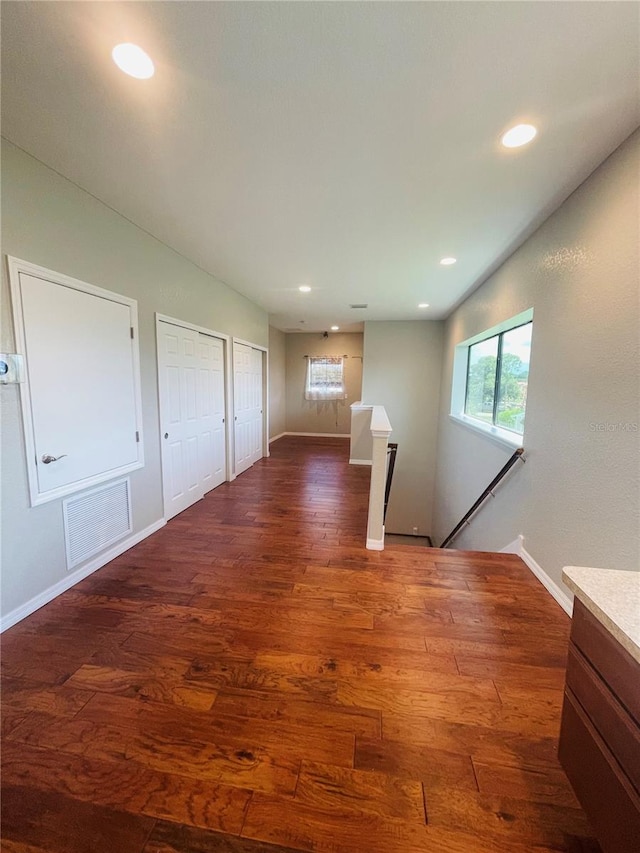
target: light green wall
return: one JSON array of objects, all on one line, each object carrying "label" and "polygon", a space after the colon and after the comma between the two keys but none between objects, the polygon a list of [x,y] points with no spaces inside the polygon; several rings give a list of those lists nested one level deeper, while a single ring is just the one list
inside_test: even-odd
[{"label": "light green wall", "polygon": [[[363,333],[330,333],[326,339],[321,333],[286,334],[286,429],[290,432],[302,432],[336,434],[349,434],[351,423],[350,405],[360,399],[362,383],[362,359]],[[346,400],[325,402],[304,400],[304,392],[307,362],[304,355],[317,356],[349,356],[345,361]]]},{"label": "light green wall", "polygon": [[416,526],[420,535],[432,535],[433,494],[436,462],[436,444],[442,356],[443,323],[434,321],[410,321],[406,322],[366,322],[364,336],[364,369],[362,399],[365,404],[384,405],[393,429],[389,440],[399,444],[386,521],[386,532],[411,534]]},{"label": "light green wall", "polygon": [[273,438],[282,434],[286,429],[286,334],[273,327],[269,327],[269,439]]},{"label": "light green wall", "polygon": [[[146,467],[131,474],[134,533],[144,529],[163,516],[160,461],[154,311],[262,345],[268,346],[268,320],[265,312],[59,175],[10,144],[2,142],[2,252],[41,265],[138,300],[145,453]],[[57,500],[35,508],[29,506],[25,460],[17,386],[0,387],[2,426],[2,609],[4,615],[66,577],[61,501]],[[5,265],[3,261],[2,296],[2,351],[15,351]]]},{"label": "light green wall", "polygon": [[639,568],[640,470],[639,297],[640,293],[638,239],[640,172],[640,131],[607,160],[496,273],[452,314],[446,325],[435,500],[435,533],[440,542],[506,461],[511,451],[449,419],[453,357],[455,345],[529,308],[535,309],[524,442],[527,464],[519,467],[457,540],[454,547],[498,550],[524,534],[524,548],[558,584],[564,564],[629,569]]}]

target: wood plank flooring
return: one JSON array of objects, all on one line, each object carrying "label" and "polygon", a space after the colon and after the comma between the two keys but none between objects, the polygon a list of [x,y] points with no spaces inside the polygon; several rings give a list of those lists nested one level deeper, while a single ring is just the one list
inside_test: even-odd
[{"label": "wood plank flooring", "polygon": [[284,438],[272,445],[272,454],[230,484],[224,484],[161,530],[3,635],[3,850],[12,853],[281,853],[292,850],[328,853],[510,853],[599,850],[556,757],[569,620],[517,557],[400,546],[373,553],[364,549],[369,470],[348,465],[348,448],[344,440]]}]

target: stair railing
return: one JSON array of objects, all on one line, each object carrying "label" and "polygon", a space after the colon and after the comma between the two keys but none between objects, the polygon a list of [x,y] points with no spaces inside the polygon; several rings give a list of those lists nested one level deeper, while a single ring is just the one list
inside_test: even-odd
[{"label": "stair railing", "polygon": [[383,524],[386,519],[386,517],[394,471],[398,445],[397,443],[388,443],[387,448],[387,472],[385,488],[383,518]]},{"label": "stair railing", "polygon": [[470,524],[470,519],[483,504],[489,496],[495,497],[494,490],[515,464],[519,461],[525,462],[523,456],[524,448],[518,448],[472,506],[444,540],[440,547],[444,548],[448,547],[453,540],[459,533],[465,525]]}]

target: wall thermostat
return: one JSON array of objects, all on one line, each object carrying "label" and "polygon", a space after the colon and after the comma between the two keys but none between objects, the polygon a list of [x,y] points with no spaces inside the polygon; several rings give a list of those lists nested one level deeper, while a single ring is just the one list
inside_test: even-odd
[{"label": "wall thermostat", "polygon": [[22,355],[14,354],[0,353],[0,384],[13,384],[23,382],[23,370],[24,364]]}]

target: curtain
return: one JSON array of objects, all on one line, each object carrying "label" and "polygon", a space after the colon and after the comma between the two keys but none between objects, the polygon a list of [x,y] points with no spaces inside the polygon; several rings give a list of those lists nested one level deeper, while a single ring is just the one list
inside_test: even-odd
[{"label": "curtain", "polygon": [[308,357],[304,395],[306,400],[329,401],[346,399],[344,379],[344,357]]}]

